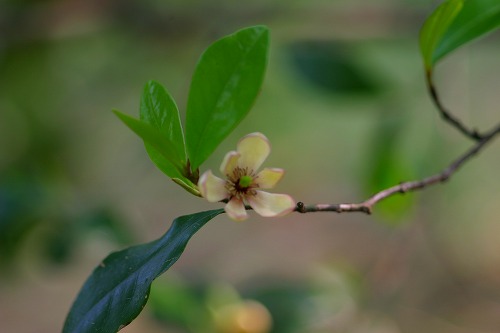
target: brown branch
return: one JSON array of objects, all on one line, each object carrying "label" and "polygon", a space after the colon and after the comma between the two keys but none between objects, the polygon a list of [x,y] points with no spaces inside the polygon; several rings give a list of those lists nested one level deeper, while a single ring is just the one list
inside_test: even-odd
[{"label": "brown branch", "polygon": [[480,141],[484,139],[486,135],[481,134],[475,129],[470,129],[454,116],[445,108],[440,99],[435,86],[432,79],[432,73],[429,69],[426,73],[426,81],[428,90],[430,95],[442,118],[449,123],[463,134],[468,137],[476,141]]},{"label": "brown branch", "polygon": [[441,183],[446,181],[466,162],[482,150],[486,144],[490,142],[496,135],[500,134],[500,125],[496,125],[498,126],[486,134],[485,134],[479,142],[454,161],[445,169],[441,172],[421,180],[409,181],[391,187],[383,190],[377,193],[363,202],[359,203],[327,204],[320,204],[306,205],[302,202],[298,202],[295,211],[300,213],[319,212],[335,212],[339,213],[348,212],[361,212],[367,214],[371,214],[373,207],[382,200],[399,193],[402,194],[423,189],[435,184]]}]

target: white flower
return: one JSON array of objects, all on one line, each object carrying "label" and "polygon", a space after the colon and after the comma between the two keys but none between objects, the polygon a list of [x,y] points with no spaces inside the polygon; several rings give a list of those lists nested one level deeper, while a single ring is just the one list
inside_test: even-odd
[{"label": "white flower", "polygon": [[244,220],[248,217],[245,206],[246,203],[261,216],[270,217],[281,216],[292,212],[296,205],[293,199],[289,195],[268,193],[261,190],[275,187],[284,174],[284,170],[276,168],[265,168],[258,173],[257,170],[269,155],[271,148],[268,140],[262,133],[251,133],[242,138],[237,145],[237,150],[227,153],[221,165],[220,172],[226,176],[225,180],[215,176],[210,170],[204,173],[200,178],[198,186],[203,197],[210,202],[216,202],[224,200],[228,201],[225,207],[225,211],[233,220],[240,221]]}]

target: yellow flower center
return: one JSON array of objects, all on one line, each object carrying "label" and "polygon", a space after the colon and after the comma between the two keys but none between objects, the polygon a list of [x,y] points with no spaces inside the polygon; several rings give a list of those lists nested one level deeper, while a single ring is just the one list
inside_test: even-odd
[{"label": "yellow flower center", "polygon": [[248,175],[243,175],[239,180],[238,184],[241,189],[243,189],[247,188],[251,185],[253,181],[253,177],[252,177]]},{"label": "yellow flower center", "polygon": [[251,169],[250,171],[246,168],[236,167],[231,175],[227,175],[226,188],[230,194],[231,197],[236,197],[241,200],[250,195],[255,195],[255,190],[253,189],[259,186],[254,182],[256,177]]}]

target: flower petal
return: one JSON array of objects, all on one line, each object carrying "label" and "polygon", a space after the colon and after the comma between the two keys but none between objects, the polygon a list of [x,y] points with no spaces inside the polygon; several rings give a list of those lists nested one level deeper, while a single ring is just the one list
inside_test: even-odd
[{"label": "flower petal", "polygon": [[242,168],[248,168],[248,171],[252,171],[255,172],[262,164],[268,156],[270,152],[271,148],[270,144],[267,138],[261,133],[256,132],[247,135],[240,140],[237,146],[237,150],[241,155],[238,165]]},{"label": "flower petal", "polygon": [[231,151],[226,154],[222,163],[221,164],[220,168],[220,172],[225,176],[229,178],[233,173],[238,164],[238,160],[240,159],[240,153],[239,153],[235,151]]},{"label": "flower petal", "polygon": [[241,221],[245,220],[248,216],[247,212],[246,211],[244,203],[239,199],[233,197],[226,205],[224,209],[230,218],[236,221]]},{"label": "flower petal", "polygon": [[262,189],[268,189],[272,188],[280,181],[284,174],[284,170],[283,169],[275,168],[265,168],[259,172],[256,177],[255,181],[259,188]]},{"label": "flower petal", "polygon": [[226,181],[213,175],[212,171],[208,169],[200,178],[198,184],[199,189],[201,194],[207,201],[212,202],[216,202],[220,201],[229,197],[229,193],[226,187]]},{"label": "flower petal", "polygon": [[282,216],[287,214],[293,211],[296,206],[295,202],[291,196],[284,194],[279,194],[269,193],[261,191],[256,191],[256,195],[246,197],[251,207],[260,215],[265,217],[269,217]]}]

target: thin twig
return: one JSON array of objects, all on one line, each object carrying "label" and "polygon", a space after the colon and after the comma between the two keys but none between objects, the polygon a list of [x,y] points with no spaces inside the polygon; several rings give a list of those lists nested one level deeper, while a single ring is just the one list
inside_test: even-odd
[{"label": "thin twig", "polygon": [[486,137],[475,129],[470,129],[454,116],[445,108],[440,99],[435,86],[432,79],[432,72],[427,70],[426,76],[426,80],[429,93],[434,103],[439,111],[442,118],[449,123],[463,134],[468,137],[476,141],[480,141]]},{"label": "thin twig", "polygon": [[402,194],[409,192],[420,190],[435,184],[445,182],[466,162],[482,150],[487,143],[491,141],[496,135],[500,134],[500,124],[488,133],[484,135],[480,141],[453,162],[445,169],[441,172],[421,180],[409,181],[391,187],[383,190],[377,193],[365,201],[360,203],[326,204],[318,204],[306,205],[302,202],[298,202],[295,211],[300,213],[319,212],[335,212],[339,213],[348,212],[361,212],[367,214],[371,214],[373,207],[382,200],[399,193]]}]

